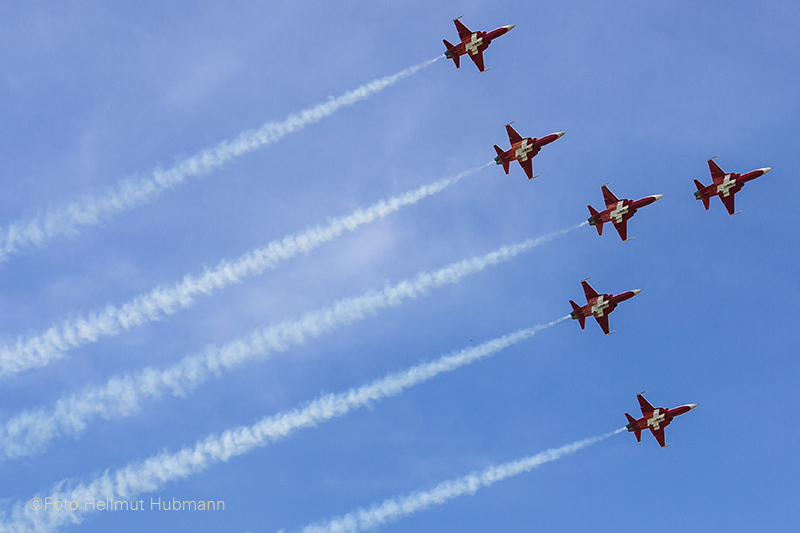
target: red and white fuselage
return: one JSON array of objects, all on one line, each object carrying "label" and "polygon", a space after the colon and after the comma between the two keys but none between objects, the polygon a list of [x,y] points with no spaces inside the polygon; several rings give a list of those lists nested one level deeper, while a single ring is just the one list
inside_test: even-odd
[{"label": "red and white fuselage", "polygon": [[581,306],[571,300],[570,301],[573,310],[570,316],[574,319],[578,320],[582,329],[585,329],[585,319],[590,316],[594,317],[605,334],[609,334],[609,327],[608,316],[616,307],[621,302],[629,299],[640,293],[640,289],[628,291],[616,295],[608,294],[598,294],[585,280],[581,282],[587,301],[587,305]]},{"label": "red and white fuselage", "polygon": [[483,53],[493,40],[505,34],[515,27],[512,25],[504,26],[488,32],[481,31],[473,32],[457,19],[454,20],[459,35],[460,43],[456,45],[451,44],[447,40],[443,40],[446,47],[445,55],[448,59],[452,59],[458,69],[460,66],[460,57],[467,54],[473,61],[481,72],[485,71],[484,64]]},{"label": "red and white fuselage", "polygon": [[588,220],[589,224],[596,227],[599,235],[602,235],[603,224],[610,221],[614,226],[623,241],[627,241],[627,222],[639,209],[652,203],[662,198],[662,195],[653,195],[635,201],[628,199],[619,199],[608,189],[606,185],[602,185],[601,189],[603,193],[606,207],[605,211],[599,212],[590,205],[588,207],[591,215]]},{"label": "red and white fuselage", "polygon": [[565,134],[565,132],[554,133],[541,138],[526,137],[524,138],[514,130],[510,123],[505,127],[512,147],[508,150],[504,150],[497,145],[494,145],[497,155],[494,160],[498,165],[502,165],[506,174],[509,174],[509,164],[513,161],[518,161],[524,170],[529,179],[533,179],[533,167],[532,158],[536,156],[540,151],[542,147],[553,142]]},{"label": "red and white fuselage", "polygon": [[630,414],[625,413],[628,423],[626,428],[629,432],[633,432],[640,443],[641,439],[641,432],[649,429],[662,447],[666,446],[665,441],[664,428],[670,424],[675,417],[686,413],[695,408],[698,404],[687,404],[672,409],[660,407],[661,408],[655,408],[643,397],[643,393],[637,396],[643,414],[642,418],[634,419]]},{"label": "red and white fuselage", "polygon": [[764,175],[771,170],[771,167],[766,167],[754,170],[745,174],[731,173],[725,173],[712,159],[708,159],[708,164],[712,179],[712,183],[705,187],[700,181],[694,180],[697,190],[694,194],[696,199],[701,200],[706,210],[709,210],[709,199],[714,196],[718,196],[728,211],[730,215],[736,214],[734,204],[734,196],[738,191],[742,189],[745,183]]}]

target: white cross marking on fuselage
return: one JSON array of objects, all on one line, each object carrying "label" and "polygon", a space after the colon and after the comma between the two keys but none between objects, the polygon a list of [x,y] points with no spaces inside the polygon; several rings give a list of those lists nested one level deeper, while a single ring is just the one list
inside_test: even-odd
[{"label": "white cross marking on fuselage", "polygon": [[736,179],[731,178],[731,174],[726,174],[723,181],[718,185],[717,190],[718,194],[726,197],[730,195],[730,189],[736,185]]},{"label": "white cross marking on fuselage", "polygon": [[533,150],[533,145],[528,145],[528,139],[523,139],[519,146],[515,152],[515,156],[518,160],[522,161],[526,161],[528,159],[527,154]]},{"label": "white cross marking on fuselage", "polygon": [[478,33],[473,33],[470,41],[465,46],[466,51],[471,55],[476,55],[479,51],[478,49],[482,43],[482,37],[478,37]]},{"label": "white cross marking on fuselage", "polygon": [[591,309],[592,314],[596,316],[603,316],[604,310],[610,303],[604,299],[604,295],[600,295],[595,303]]},{"label": "white cross marking on fuselage", "polygon": [[615,222],[619,223],[623,220],[623,215],[628,212],[628,207],[624,205],[624,201],[619,201],[617,204],[615,209],[610,212],[610,218],[615,219]]},{"label": "white cross marking on fuselage", "polygon": [[660,424],[665,420],[665,416],[660,409],[655,409],[652,414],[652,417],[647,420],[647,425],[653,429],[656,430],[660,429]]}]

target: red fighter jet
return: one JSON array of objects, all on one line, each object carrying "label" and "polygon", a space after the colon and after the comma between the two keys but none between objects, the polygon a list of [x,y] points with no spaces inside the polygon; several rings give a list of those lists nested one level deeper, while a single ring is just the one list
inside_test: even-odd
[{"label": "red fighter jet", "polygon": [[582,329],[585,329],[585,318],[593,315],[602,329],[605,335],[609,335],[609,327],[608,316],[616,307],[621,302],[629,299],[640,293],[640,289],[624,292],[618,295],[604,294],[599,294],[588,284],[586,280],[581,281],[588,304],[582,307],[570,300],[573,311],[570,316],[574,319],[578,320]]},{"label": "red fighter jet", "polygon": [[588,220],[590,225],[596,226],[599,235],[602,235],[603,223],[611,221],[623,241],[627,241],[627,222],[636,213],[639,208],[646,206],[660,199],[662,195],[654,195],[646,197],[636,201],[628,199],[619,200],[604,184],[601,188],[605,201],[606,209],[601,212],[596,211],[590,204],[588,208],[592,216]]},{"label": "red fighter jet", "polygon": [[709,210],[709,199],[714,196],[719,196],[719,197],[731,216],[738,213],[734,212],[734,195],[743,187],[746,182],[753,180],[765,174],[771,170],[771,167],[761,168],[744,174],[732,173],[725,173],[712,159],[707,160],[713,181],[709,186],[705,186],[697,180],[693,180],[698,190],[694,194],[696,199],[702,200],[706,210]]},{"label": "red fighter jet", "polygon": [[530,180],[538,176],[533,176],[533,165],[532,158],[538,154],[542,147],[556,140],[565,134],[565,132],[560,132],[551,134],[539,139],[529,137],[524,138],[515,131],[511,125],[514,122],[505,125],[511,145],[511,149],[507,151],[502,150],[498,145],[494,145],[497,155],[495,161],[498,165],[502,164],[506,174],[509,174],[509,163],[517,159]]},{"label": "red fighter jet", "polygon": [[447,49],[445,53],[446,57],[453,60],[458,69],[460,66],[460,56],[468,54],[481,72],[485,71],[484,64],[483,53],[492,41],[492,40],[505,34],[516,26],[512,25],[504,26],[489,32],[480,31],[473,32],[460,22],[460,17],[454,20],[461,42],[457,45],[453,45],[446,40],[443,41]]},{"label": "red fighter jet", "polygon": [[649,428],[652,433],[662,448],[666,446],[665,441],[664,428],[669,425],[674,417],[684,414],[697,407],[697,404],[689,404],[680,406],[672,409],[664,408],[655,408],[643,397],[643,393],[637,395],[643,417],[637,420],[627,413],[625,414],[629,422],[626,427],[629,432],[634,432],[638,442],[641,442],[641,431]]}]

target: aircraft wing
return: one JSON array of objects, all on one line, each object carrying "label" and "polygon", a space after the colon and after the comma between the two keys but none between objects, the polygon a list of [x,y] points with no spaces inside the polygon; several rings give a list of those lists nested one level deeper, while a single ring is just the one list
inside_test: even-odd
[{"label": "aircraft wing", "polygon": [[587,303],[590,299],[595,298],[599,296],[597,292],[589,285],[587,281],[585,281],[585,280],[581,282],[587,301]]},{"label": "aircraft wing", "polygon": [[642,413],[645,417],[649,416],[653,413],[654,407],[641,395],[643,394],[638,394],[637,397],[638,401],[639,401]]},{"label": "aircraft wing", "polygon": [[484,64],[483,51],[479,50],[474,54],[468,54],[479,70],[479,71],[484,72]]},{"label": "aircraft wing", "polygon": [[715,183],[721,182],[724,179],[725,173],[712,159],[708,159],[708,164],[713,181]]},{"label": "aircraft wing", "polygon": [[653,435],[656,439],[661,447],[665,447],[665,436],[664,429],[665,428],[661,427],[658,429],[654,429],[651,427],[650,429]]},{"label": "aircraft wing", "polygon": [[604,198],[607,209],[613,206],[616,206],[619,200],[604,184],[601,188]]},{"label": "aircraft wing", "polygon": [[519,134],[518,134],[510,124],[506,124],[506,128],[510,143],[512,144],[512,148],[514,143],[521,142],[524,138]]},{"label": "aircraft wing", "polygon": [[719,196],[726,208],[729,214],[729,215],[733,215],[735,210],[734,203],[734,195],[732,192],[728,196],[724,196],[720,194]]},{"label": "aircraft wing", "polygon": [[454,22],[458,32],[459,38],[463,41],[471,36],[472,32],[462,23],[457,19],[455,19]]},{"label": "aircraft wing", "polygon": [[627,240],[627,220],[622,220],[620,223],[612,222],[616,230],[620,236],[623,242]]},{"label": "aircraft wing", "polygon": [[525,161],[519,160],[518,161],[522,167],[529,179],[533,179],[533,165],[532,158],[527,158]]},{"label": "aircraft wing", "polygon": [[609,323],[608,314],[604,314],[601,316],[593,315],[603,331],[607,336],[609,333]]}]

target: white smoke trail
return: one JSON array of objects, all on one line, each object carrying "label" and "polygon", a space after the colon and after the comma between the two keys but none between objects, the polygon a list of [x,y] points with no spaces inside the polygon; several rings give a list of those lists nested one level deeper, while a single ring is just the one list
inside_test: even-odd
[{"label": "white smoke trail", "polygon": [[358,297],[341,300],[330,307],[308,313],[298,320],[291,320],[254,332],[249,339],[234,341],[220,348],[208,347],[205,352],[186,357],[174,365],[163,369],[147,368],[140,372],[112,378],[104,386],[88,388],[81,392],[59,400],[52,410],[41,409],[24,412],[10,420],[0,429],[0,449],[7,458],[26,456],[37,452],[48,442],[63,434],[76,434],[82,431],[91,419],[131,416],[140,410],[142,401],[170,393],[176,396],[182,396],[198,387],[207,380],[252,361],[266,358],[272,352],[287,351],[290,346],[302,344],[309,337],[313,338],[369,316],[385,308],[398,306],[406,300],[424,295],[429,289],[455,283],[468,275],[509,260],[526,251],[586,224],[579,225],[520,243],[506,246],[485,255],[464,260],[433,272],[424,272],[410,279],[376,292],[370,292]]},{"label": "white smoke trail", "polygon": [[102,337],[112,336],[145,323],[159,320],[178,311],[192,306],[197,296],[206,295],[251,276],[260,274],[266,269],[273,269],[281,262],[289,259],[300,253],[307,253],[347,231],[354,231],[361,226],[383,218],[405,206],[411,205],[456,183],[463,178],[491,164],[486,164],[391,198],[377,202],[366,209],[360,209],[349,215],[332,219],[325,224],[311,227],[302,232],[270,243],[265,247],[247,253],[232,262],[224,260],[213,270],[207,270],[199,276],[186,275],[182,281],[169,287],[157,287],[148,293],[136,297],[119,307],[110,305],[101,310],[67,320],[40,334],[18,339],[15,345],[0,347],[0,378],[31,368],[44,366],[57,359],[62,358],[67,350],[98,341]]},{"label": "white smoke trail", "polygon": [[166,170],[156,169],[151,177],[139,180],[127,179],[121,181],[101,195],[89,195],[67,205],[52,209],[30,220],[20,220],[0,230],[0,262],[6,261],[11,256],[32,245],[40,246],[57,237],[77,234],[81,226],[97,224],[115,215],[151,201],[165,190],[177,187],[190,177],[203,175],[220,167],[232,159],[258,148],[275,143],[287,135],[329,116],[344,107],[350,106],[373,95],[428,66],[444,56],[440,56],[389,76],[374,80],[356,89],[296,114],[291,115],[282,122],[270,122],[257,129],[243,132],[236,139],[224,141],[212,148],[206,149]]},{"label": "white smoke trail", "polygon": [[[56,485],[48,495],[38,495],[24,502],[15,504],[8,516],[0,525],[0,533],[12,532],[41,533],[53,531],[66,524],[78,524],[95,508],[84,505],[86,501],[98,501],[123,502],[134,499],[141,494],[161,490],[165,484],[200,472],[218,462],[223,462],[289,434],[294,428],[282,425],[279,415],[265,419],[253,426],[246,426],[227,431],[220,435],[212,435],[190,447],[171,454],[165,452],[138,463],[132,464],[112,472],[108,471],[89,482],[79,484],[66,480]],[[404,497],[387,500],[367,510],[361,509],[323,524],[313,524],[304,528],[303,532],[354,532],[373,528],[465,494],[473,494],[479,489],[561,458],[625,430],[621,428],[605,435],[579,441],[526,458],[487,469],[483,472],[444,482],[428,492],[415,492]],[[53,502],[62,502],[59,508],[54,508]],[[317,408],[324,411],[327,406],[321,405]],[[318,417],[325,420],[334,415]],[[50,506],[46,510],[43,505],[49,502]],[[304,426],[316,425],[313,421]]]},{"label": "white smoke trail", "polygon": [[402,497],[387,500],[368,509],[359,509],[341,517],[334,518],[328,522],[309,525],[302,530],[303,533],[318,533],[329,532],[334,533],[355,532],[369,530],[436,505],[441,505],[447,501],[463,495],[471,495],[481,488],[488,487],[497,482],[529,471],[545,463],[556,461],[567,455],[571,454],[625,430],[621,428],[604,435],[579,441],[557,448],[547,450],[536,455],[490,468],[480,473],[473,473],[459,479],[446,481],[428,491],[415,492]]},{"label": "white smoke trail", "polygon": [[[424,382],[444,372],[448,372],[494,354],[559,323],[570,316],[566,316],[549,323],[519,330],[515,332],[427,363],[420,364],[398,373],[390,374],[369,384],[340,393],[324,395],[301,408],[267,417],[250,426],[242,426],[228,430],[220,435],[211,435],[196,444],[172,454],[163,453],[138,464],[130,465],[113,473],[107,473],[89,483],[65,490],[66,481],[57,485],[47,501],[83,501],[86,496],[99,500],[127,500],[140,494],[159,490],[167,483],[202,471],[217,462],[224,461],[289,436],[297,429],[311,427],[388,397],[394,396],[406,389]],[[26,531],[49,530],[67,521],[79,522],[87,511],[82,504],[66,519],[59,510],[45,519],[46,512],[37,511],[18,505],[12,512],[12,524]],[[7,530],[0,527],[0,531],[11,531],[10,524],[6,523]],[[44,502],[47,496],[37,496]]]}]

